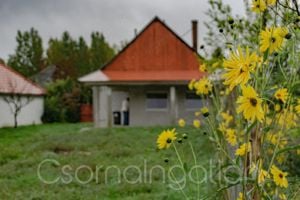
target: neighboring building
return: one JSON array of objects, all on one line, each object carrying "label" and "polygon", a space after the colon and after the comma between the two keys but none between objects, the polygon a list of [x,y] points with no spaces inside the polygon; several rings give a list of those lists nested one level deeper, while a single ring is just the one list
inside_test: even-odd
[{"label": "neighboring building", "polygon": [[55,73],[57,73],[57,67],[54,65],[50,65],[48,66],[30,78],[32,80],[36,83],[43,87],[45,87],[49,84],[53,83],[55,80]]},{"label": "neighboring building", "polygon": [[22,106],[17,118],[18,120],[18,125],[40,124],[42,115],[44,110],[44,97],[43,97],[45,93],[44,89],[36,85],[32,82],[10,68],[0,63],[0,127],[14,126],[14,116],[13,114],[16,107],[12,104],[18,104]]},{"label": "neighboring building", "polygon": [[204,75],[198,71],[199,63],[197,50],[197,23],[193,21],[193,48],[188,45],[161,20],[156,16],[126,47],[107,64],[99,70],[80,78],[79,81],[92,86],[93,90],[93,104],[94,122],[96,127],[107,127],[113,125],[113,112],[121,110],[121,103],[126,97],[130,97],[130,105],[129,124],[134,126],[161,125],[170,125],[176,123],[178,118],[190,116],[192,118],[194,115],[194,111],[199,109],[201,105],[201,99],[187,89],[188,82],[192,79],[198,79]]}]

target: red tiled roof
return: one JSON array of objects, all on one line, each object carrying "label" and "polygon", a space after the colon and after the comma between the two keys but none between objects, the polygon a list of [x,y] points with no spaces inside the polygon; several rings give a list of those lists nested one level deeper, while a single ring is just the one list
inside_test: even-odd
[{"label": "red tiled roof", "polygon": [[128,82],[141,81],[188,81],[194,78],[199,78],[205,74],[198,72],[199,63],[198,54],[176,34],[163,22],[158,18],[156,17],[143,29],[135,39],[126,46],[123,50],[101,69],[102,75],[100,75],[99,71],[81,78],[80,81],[87,82],[91,79],[91,82],[96,82],[96,76],[98,76],[98,81],[101,82],[128,81]]},{"label": "red tiled roof", "polygon": [[166,70],[162,71],[149,71],[145,72],[141,71],[132,71],[134,72],[128,71],[105,71],[104,74],[110,79],[108,80],[119,81],[188,81],[192,79],[196,79],[201,77],[201,75],[197,69],[197,71],[193,70],[185,71],[187,70],[183,70],[169,71]]},{"label": "red tiled roof", "polygon": [[43,95],[45,94],[45,90],[31,81],[27,79],[17,72],[15,71],[11,68],[7,66],[0,64],[0,94],[13,94],[34,95]]}]

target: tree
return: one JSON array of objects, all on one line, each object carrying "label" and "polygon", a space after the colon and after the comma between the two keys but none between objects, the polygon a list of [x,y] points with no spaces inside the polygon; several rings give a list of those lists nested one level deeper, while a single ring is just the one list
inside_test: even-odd
[{"label": "tree", "polygon": [[101,67],[113,57],[115,53],[113,49],[109,45],[106,41],[104,35],[99,33],[100,32],[93,32],[91,35],[91,45],[90,49],[91,59],[91,71],[98,69]]},{"label": "tree", "polygon": [[66,30],[63,34],[61,39],[52,39],[52,37],[49,41],[49,46],[47,52],[47,63],[55,65],[58,69],[58,73],[57,73],[55,78],[62,79],[68,77],[76,77],[76,72],[74,68],[76,59],[76,53],[75,55],[76,49],[76,42],[70,35]]},{"label": "tree", "polygon": [[42,38],[39,36],[38,31],[31,27],[30,31],[26,31],[24,32],[18,31],[17,34],[16,39],[17,43],[17,47],[14,54],[9,56],[8,63],[8,65],[12,67],[17,71],[24,75],[24,76],[29,77],[37,73],[43,66],[43,53]]},{"label": "tree", "polygon": [[72,78],[76,78],[91,72],[98,69],[111,59],[114,55],[114,51],[105,40],[104,36],[98,32],[92,33],[91,36],[91,46],[89,47],[86,43],[83,37],[81,37],[77,40],[73,39],[68,32],[64,32],[61,39],[50,39],[49,43],[49,47],[47,51],[48,63],[52,64],[57,66],[59,71],[57,79],[68,77]]},{"label": "tree", "polygon": [[27,105],[33,100],[32,96],[28,95],[25,95],[21,94],[23,90],[24,92],[25,90],[27,85],[22,85],[22,88],[19,88],[14,80],[10,79],[9,82],[9,86],[11,89],[11,90],[10,94],[4,95],[3,98],[6,103],[7,103],[14,118],[14,128],[17,128],[18,126],[18,117],[23,108]]},{"label": "tree", "polygon": [[91,69],[90,58],[89,48],[85,41],[83,37],[79,37],[79,39],[76,45],[76,50],[75,55],[76,53],[75,65],[76,71],[77,76],[82,76],[92,71],[94,69]]}]

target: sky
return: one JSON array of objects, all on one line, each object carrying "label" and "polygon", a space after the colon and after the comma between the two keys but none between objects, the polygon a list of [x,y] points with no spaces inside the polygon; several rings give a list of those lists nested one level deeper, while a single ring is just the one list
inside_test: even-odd
[{"label": "sky", "polygon": [[[203,22],[207,20],[205,13],[208,8],[207,0],[0,0],[0,57],[6,60],[10,54],[13,54],[17,44],[15,38],[18,30],[25,31],[33,27],[38,30],[43,40],[45,49],[49,38],[60,37],[64,31],[68,31],[74,39],[83,36],[89,43],[90,33],[94,31],[102,32],[109,43],[118,45],[122,41],[129,41],[133,39],[134,35],[134,29],[141,30],[154,16],[158,16],[189,44],[191,40],[191,33],[183,35],[191,28],[191,20],[196,18],[199,22],[199,28],[198,32],[201,44],[204,33],[206,32]],[[234,14],[243,14],[243,0],[223,0],[223,2],[230,4]]]}]

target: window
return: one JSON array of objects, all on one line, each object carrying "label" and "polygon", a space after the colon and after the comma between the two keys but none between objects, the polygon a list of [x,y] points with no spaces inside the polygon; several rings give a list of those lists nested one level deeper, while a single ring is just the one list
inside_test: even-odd
[{"label": "window", "polygon": [[167,104],[168,98],[168,97],[167,93],[148,93],[146,96],[146,108],[149,109],[167,109],[168,103]]},{"label": "window", "polygon": [[186,93],[185,105],[186,109],[190,110],[194,110],[199,109],[202,107],[202,102],[201,97],[197,95],[194,93]]}]

